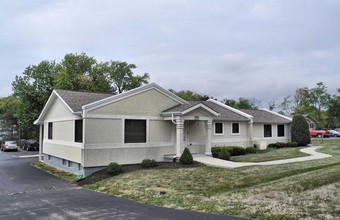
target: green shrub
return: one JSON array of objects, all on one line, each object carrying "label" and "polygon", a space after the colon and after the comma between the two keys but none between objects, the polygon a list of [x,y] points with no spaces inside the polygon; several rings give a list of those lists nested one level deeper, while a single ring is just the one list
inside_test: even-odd
[{"label": "green shrub", "polygon": [[115,176],[113,175],[117,175],[123,172],[123,170],[121,166],[122,165],[120,165],[116,163],[112,162],[113,163],[110,163],[106,169],[106,172],[109,174]]},{"label": "green shrub", "polygon": [[249,147],[245,148],[245,153],[248,154],[253,154],[257,153],[257,149],[254,147]]},{"label": "green shrub", "polygon": [[189,149],[186,147],[183,152],[179,160],[181,164],[186,164],[184,165],[193,164],[193,158],[191,153]]},{"label": "green shrub", "polygon": [[238,146],[228,146],[226,148],[229,152],[231,157],[232,156],[245,155],[245,148]]},{"label": "green shrub", "polygon": [[299,146],[297,142],[288,142],[287,145],[287,147],[298,147]]},{"label": "green shrub", "polygon": [[224,148],[220,151],[219,155],[219,159],[225,160],[229,160],[230,159],[230,155],[229,151],[225,148]]},{"label": "green shrub", "polygon": [[158,166],[158,163],[153,159],[144,159],[141,164],[141,167],[144,168],[149,169],[147,168],[152,168]]},{"label": "green shrub", "polygon": [[217,147],[213,147],[211,148],[212,156],[215,158],[219,158],[219,155],[220,151],[224,148],[220,146],[215,146]]},{"label": "green shrub", "polygon": [[292,124],[291,127],[291,140],[292,142],[296,142],[299,146],[306,146],[311,143],[311,140],[309,131],[309,127],[307,122],[305,118],[301,115],[295,115],[293,118]]},{"label": "green shrub", "polygon": [[246,151],[245,152],[245,148],[238,146],[218,146],[216,147],[211,147],[212,155],[214,158],[219,158],[219,155],[222,150],[222,149],[226,149],[229,153],[231,157],[232,156],[245,155]]},{"label": "green shrub", "polygon": [[287,143],[279,142],[274,143],[268,144],[267,148],[275,148],[276,149],[283,148],[287,147]]}]

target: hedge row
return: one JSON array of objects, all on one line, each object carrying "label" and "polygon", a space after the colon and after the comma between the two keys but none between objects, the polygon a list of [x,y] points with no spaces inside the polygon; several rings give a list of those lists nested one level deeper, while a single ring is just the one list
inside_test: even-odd
[{"label": "hedge row", "polygon": [[298,147],[298,144],[295,142],[290,142],[286,143],[282,142],[275,142],[277,143],[272,143],[267,146],[267,148],[273,148],[277,149],[279,148],[294,147]]},{"label": "hedge row", "polygon": [[[255,153],[257,152],[256,148],[252,147],[248,147],[246,148],[238,146],[217,146],[211,148],[212,156],[216,158],[220,158],[220,154],[222,151],[226,151],[228,152],[230,156],[235,156],[249,154]],[[224,152],[223,154],[225,154]]]}]

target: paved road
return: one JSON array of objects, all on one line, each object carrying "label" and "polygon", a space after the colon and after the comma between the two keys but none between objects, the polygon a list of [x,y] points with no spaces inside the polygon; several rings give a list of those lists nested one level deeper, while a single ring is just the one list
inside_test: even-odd
[{"label": "paved road", "polygon": [[188,220],[193,219],[214,220],[225,219],[236,220],[241,218],[177,210],[146,205],[120,198],[111,196],[83,189],[75,186],[31,166],[30,164],[38,158],[34,158],[20,157],[29,154],[36,154],[36,152],[0,152],[0,219],[12,219],[57,220],[80,219],[84,220],[91,219],[103,219],[142,220],[146,219],[154,220],[158,219],[167,220],[178,220],[183,219]]}]

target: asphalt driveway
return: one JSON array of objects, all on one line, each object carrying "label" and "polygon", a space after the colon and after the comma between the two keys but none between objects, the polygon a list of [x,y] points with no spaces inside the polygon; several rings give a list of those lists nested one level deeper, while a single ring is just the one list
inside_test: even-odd
[{"label": "asphalt driveway", "polygon": [[0,219],[24,219],[53,220],[80,219],[84,220],[89,219],[114,219],[135,220],[154,219],[175,220],[184,219],[188,220],[193,219],[209,219],[213,220],[226,219],[242,219],[240,218],[179,210],[157,207],[143,204],[124,199],[103,194],[83,189],[33,167],[30,164],[35,161],[38,157],[26,157],[37,153],[35,152],[0,152]]}]

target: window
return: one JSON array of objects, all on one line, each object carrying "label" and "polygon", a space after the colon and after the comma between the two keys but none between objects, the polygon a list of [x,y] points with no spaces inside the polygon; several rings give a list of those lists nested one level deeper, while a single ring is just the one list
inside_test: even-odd
[{"label": "window", "polygon": [[146,143],[146,120],[139,120],[125,119],[125,130],[124,143]]},{"label": "window", "polygon": [[232,134],[240,134],[239,125],[239,123],[232,123]]},{"label": "window", "polygon": [[285,136],[285,132],[284,125],[278,125],[277,128],[278,137],[284,137]]},{"label": "window", "polygon": [[223,134],[223,123],[215,123],[215,134]]},{"label": "window", "polygon": [[82,143],[83,133],[83,121],[82,119],[80,120],[75,120],[75,136],[74,138],[75,142]]},{"label": "window", "polygon": [[272,137],[272,126],[270,125],[264,125],[264,137]]},{"label": "window", "polygon": [[52,140],[53,134],[53,122],[49,122],[48,125],[48,139]]},{"label": "window", "polygon": [[66,165],[66,160],[64,159],[62,159],[62,165]]}]

